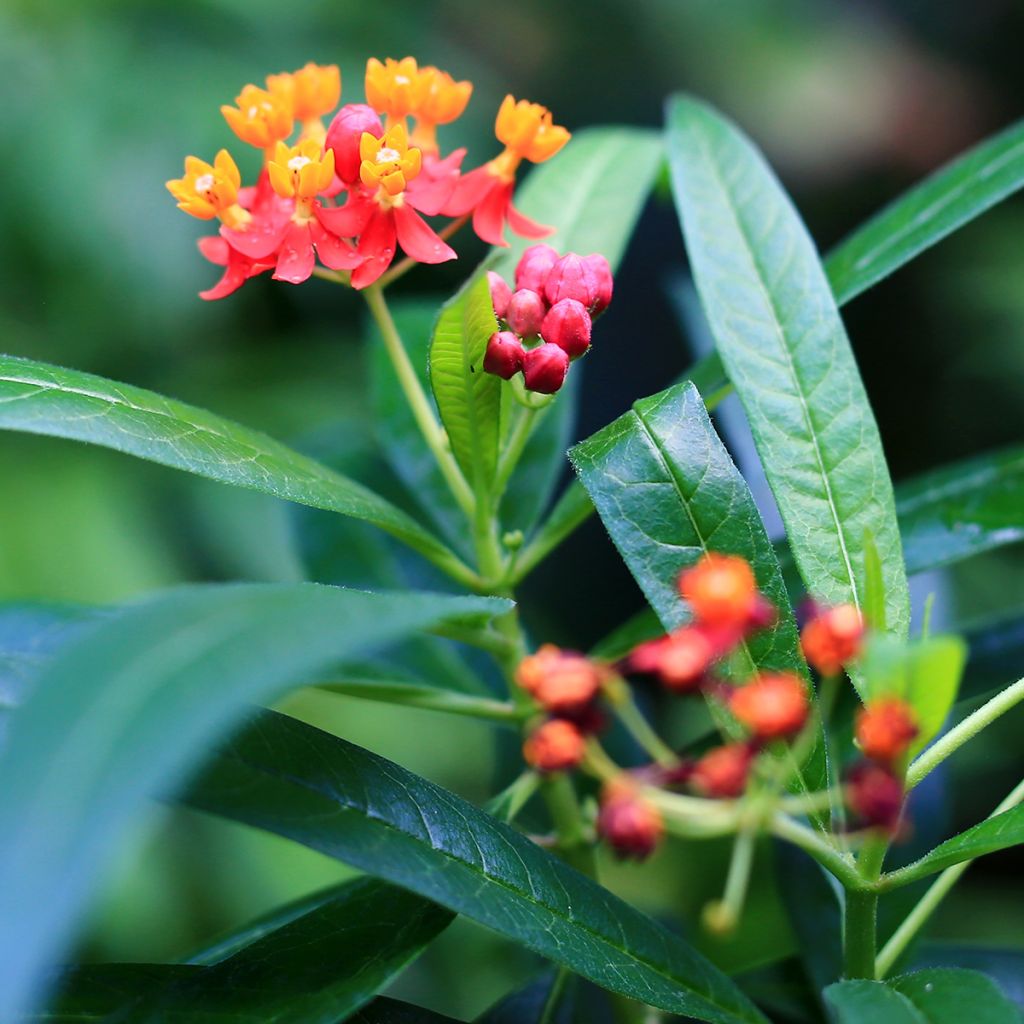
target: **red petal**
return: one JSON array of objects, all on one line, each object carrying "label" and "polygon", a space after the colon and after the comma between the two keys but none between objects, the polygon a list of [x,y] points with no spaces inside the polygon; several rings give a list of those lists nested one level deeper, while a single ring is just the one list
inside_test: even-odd
[{"label": "red petal", "polygon": [[282,221],[275,218],[254,217],[253,221],[243,230],[233,229],[221,226],[220,235],[237,251],[254,260],[267,258],[278,249],[289,230],[290,220],[286,219]]},{"label": "red petal", "polygon": [[202,255],[210,262],[219,266],[227,266],[230,258],[230,247],[226,240],[218,236],[206,236],[199,239],[197,244]]},{"label": "red petal", "polygon": [[489,172],[488,167],[484,166],[476,169],[460,177],[450,200],[443,212],[445,216],[462,216],[470,212],[481,202],[491,189],[500,184],[497,178]]},{"label": "red petal", "polygon": [[344,207],[321,208],[317,212],[318,219],[330,232],[342,237],[355,237],[361,235],[366,229],[374,214],[379,208],[376,203],[363,193],[351,192]]},{"label": "red petal", "polygon": [[425,158],[423,172],[409,184],[406,194],[408,202],[416,209],[430,217],[439,214],[449,202],[459,181],[459,168],[466,151],[462,149],[456,151],[443,160]]},{"label": "red petal", "polygon": [[457,254],[428,225],[409,205],[405,204],[394,208],[394,218],[398,241],[405,253],[420,263],[435,264],[457,258]]},{"label": "red petal", "polygon": [[273,279],[295,284],[305,282],[311,275],[315,265],[315,257],[309,224],[296,224],[292,223],[281,245],[275,270]]},{"label": "red petal", "polygon": [[325,229],[316,219],[309,223],[310,234],[320,261],[328,268],[334,270],[351,270],[360,265],[362,258],[356,250],[347,242]]},{"label": "red petal", "polygon": [[384,273],[394,258],[396,241],[396,226],[392,215],[393,211],[383,211],[378,209],[361,237],[357,250],[364,259],[363,263],[352,272],[352,284],[354,288],[361,289],[373,283]]},{"label": "red petal", "polygon": [[504,240],[504,223],[510,206],[514,183],[503,184],[498,183],[476,208],[473,215],[473,227],[477,235],[486,242],[493,245],[507,247],[508,243]]},{"label": "red petal", "polygon": [[547,237],[555,233],[555,228],[543,225],[527,217],[517,210],[510,201],[506,213],[509,226],[516,234],[529,238],[542,238]]},{"label": "red petal", "polygon": [[237,261],[233,263],[229,263],[224,273],[216,285],[209,289],[199,293],[199,297],[208,301],[221,299],[231,294],[243,285],[249,276],[244,264]]}]

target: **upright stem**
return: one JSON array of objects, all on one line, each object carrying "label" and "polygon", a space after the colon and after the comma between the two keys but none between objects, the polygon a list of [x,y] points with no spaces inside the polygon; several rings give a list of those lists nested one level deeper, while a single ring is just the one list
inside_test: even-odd
[{"label": "upright stem", "polygon": [[[874,980],[876,975],[877,913],[878,893],[873,889],[852,889],[847,887],[843,939],[844,955],[844,974],[845,978]],[[881,835],[868,840],[861,852],[857,866],[859,875],[865,883],[871,884],[878,880],[888,847],[888,841]]]},{"label": "upright stem", "polygon": [[405,349],[386,303],[379,281],[362,292],[381,333],[387,352],[420,431],[432,453],[454,497],[467,516],[474,515],[475,501],[473,493],[449,450],[444,432],[436,418],[430,403]]}]

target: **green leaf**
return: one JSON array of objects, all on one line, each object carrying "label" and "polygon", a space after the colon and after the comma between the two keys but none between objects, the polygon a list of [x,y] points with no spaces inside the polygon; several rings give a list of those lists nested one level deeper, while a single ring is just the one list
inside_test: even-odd
[{"label": "green leaf", "polygon": [[442,308],[430,347],[429,374],[434,397],[454,455],[465,476],[479,495],[489,488],[495,473],[499,444],[501,379],[483,371],[483,360],[488,340],[497,328],[486,274],[479,274]]},{"label": "green leaf", "polygon": [[260,433],[205,411],[139,388],[87,374],[9,356],[0,356],[0,428],[89,442],[225,483],[370,522],[437,561],[450,562],[452,557],[443,544],[402,511],[369,490]]},{"label": "green leaf", "polygon": [[1024,805],[1019,805],[987,819],[935,847],[930,853],[899,871],[897,877],[900,885],[904,885],[963,862],[1024,843]]},{"label": "green leaf", "polygon": [[612,538],[666,630],[675,629],[690,617],[677,587],[679,572],[710,550],[740,555],[751,562],[761,590],[779,608],[779,620],[772,629],[762,631],[750,640],[748,668],[807,671],[798,647],[798,636],[777,559],[748,488],[714,430],[700,396],[693,384],[683,383],[634,404],[632,410],[570,450],[570,459]]},{"label": "green leaf", "polygon": [[918,477],[896,488],[896,501],[908,573],[914,573],[944,566],[1004,545],[1024,540],[1024,446],[976,457]]},{"label": "green leaf", "polygon": [[886,611],[890,629],[904,637],[909,627],[909,600],[890,480],[876,425],[831,290],[806,228],[762,157],[740,132],[708,107],[687,97],[675,97],[669,104],[668,144],[673,186],[695,279],[718,350],[746,411],[757,448],[784,521],[797,564],[808,590],[825,603],[864,603],[864,529],[871,528],[885,569]]},{"label": "green leaf", "polygon": [[955,702],[967,656],[967,646],[960,637],[938,636],[908,644],[886,635],[876,635],[872,637],[862,662],[863,697],[866,701],[883,695],[901,698],[913,706],[919,731],[907,754],[911,757],[924,747],[941,729]]},{"label": "green leaf", "polygon": [[141,806],[156,790],[166,790],[193,766],[208,745],[236,721],[244,702],[272,698],[343,660],[450,620],[485,617],[508,608],[508,602],[427,594],[370,594],[314,585],[251,585],[186,587],[140,602],[62,648],[36,679],[32,697],[19,709],[0,762],[5,794],[0,806],[0,877],[17,878],[19,884],[0,887],[0,1020],[13,1020],[39,995],[41,971],[66,941],[101,870]]},{"label": "green leaf", "polygon": [[865,576],[864,599],[864,615],[866,623],[870,628],[882,632],[887,630],[886,610],[885,606],[884,571],[880,556],[871,531],[866,529],[864,537],[864,564]]},{"label": "green leaf", "polygon": [[861,980],[844,981],[826,988],[825,996],[836,1024],[972,1024],[1020,1024],[1021,1014],[988,977],[973,971],[950,969],[930,969],[894,978],[889,983]]},{"label": "green leaf", "polygon": [[995,981],[1000,988],[1019,1008],[1024,1009],[1024,950],[973,945],[959,945],[941,942],[925,942],[918,947],[915,962],[915,968],[964,968],[981,972]]},{"label": "green leaf", "polygon": [[673,1012],[717,1022],[763,1022],[763,1018],[729,980],[680,939],[508,827],[450,793],[367,751],[287,717],[265,711],[214,759],[183,799],[190,805],[288,837],[466,915],[603,986]]},{"label": "green leaf", "polygon": [[[311,910],[250,941],[230,956],[206,967],[101,965],[76,971],[58,1002],[58,1014],[110,1012],[120,1020],[190,1024],[216,1020],[225,1024],[335,1024],[366,1004],[452,921],[452,914],[410,893],[371,879],[360,879],[340,887]],[[146,974],[141,985],[129,976],[136,972]],[[104,1008],[95,997],[101,994],[109,1004]]]},{"label": "green leaf", "polygon": [[455,1020],[414,1005],[380,996],[349,1019],[352,1024],[460,1024]]},{"label": "green leaf", "polygon": [[953,232],[1024,186],[1024,122],[1019,122],[1005,131],[979,144],[934,173],[883,209],[836,248],[827,260],[827,268],[836,299],[841,304],[865,290]]}]

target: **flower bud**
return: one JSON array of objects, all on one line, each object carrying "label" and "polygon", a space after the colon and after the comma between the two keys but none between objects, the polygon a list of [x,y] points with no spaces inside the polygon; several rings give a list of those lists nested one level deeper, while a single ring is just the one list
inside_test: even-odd
[{"label": "flower bud", "polygon": [[598,278],[592,266],[576,253],[568,253],[556,262],[547,277],[544,288],[546,297],[551,306],[566,298],[575,299],[588,309],[594,306],[600,290]]},{"label": "flower bud", "polygon": [[732,625],[746,627],[757,615],[760,601],[754,574],[748,562],[743,557],[712,553],[704,556],[691,568],[685,570],[680,574],[679,587],[682,597],[689,603],[695,619],[700,623],[715,626]]},{"label": "flower bud", "polygon": [[498,273],[493,271],[488,271],[487,274],[492,302],[496,318],[500,320],[505,320],[509,302],[512,294],[510,287]]},{"label": "flower bud", "polygon": [[766,673],[733,691],[730,700],[730,709],[734,715],[751,733],[756,740],[765,741],[791,737],[803,727],[809,713],[809,701],[803,681],[793,673]]},{"label": "flower bud", "polygon": [[547,313],[540,328],[540,333],[544,340],[563,349],[571,359],[577,358],[585,353],[590,345],[592,326],[590,314],[578,300],[564,299],[555,304]]},{"label": "flower bud", "polygon": [[595,318],[606,309],[612,300],[613,292],[613,276],[609,263],[603,255],[595,253],[585,257],[584,262],[588,264],[594,273],[597,280],[597,291],[594,304],[590,311]]},{"label": "flower bud", "polygon": [[609,843],[620,857],[642,860],[654,851],[663,833],[662,816],[655,806],[642,797],[634,785],[627,781],[615,781],[606,786],[602,796],[597,822],[598,834]]},{"label": "flower bud", "polygon": [[529,246],[524,252],[516,268],[514,280],[516,289],[528,289],[543,295],[545,282],[551,270],[559,258],[557,251],[547,244],[542,243]]},{"label": "flower bud", "polygon": [[561,719],[553,719],[546,722],[533,731],[526,740],[523,746],[523,756],[526,762],[541,772],[552,772],[568,770],[579,764],[585,753],[585,741],[579,729],[571,722]]},{"label": "flower bud", "polygon": [[377,113],[369,106],[362,104],[347,104],[341,108],[330,124],[326,134],[325,149],[333,149],[337,177],[347,184],[351,184],[359,180],[361,159],[360,152],[360,143],[363,133],[368,133],[379,139],[383,134],[383,127]]},{"label": "flower bud", "polygon": [[544,394],[554,394],[563,386],[569,366],[569,357],[560,347],[550,344],[543,344],[538,347],[525,352],[523,359],[523,373],[526,390]]},{"label": "flower bud", "polygon": [[677,692],[687,692],[699,688],[717,653],[708,634],[697,627],[683,627],[666,636],[642,644],[632,652],[628,664],[632,670],[656,674],[668,688]]},{"label": "flower bud", "polygon": [[912,708],[905,702],[895,697],[882,697],[868,702],[857,714],[855,726],[855,735],[858,744],[865,756],[873,760],[890,764],[902,756],[918,733],[918,729]]},{"label": "flower bud", "polygon": [[862,825],[884,828],[888,831],[896,831],[904,800],[904,789],[900,780],[886,767],[870,762],[863,761],[855,765],[849,772],[845,791],[846,803]]},{"label": "flower bud", "polygon": [[525,354],[519,339],[509,330],[491,334],[484,358],[483,365],[484,371],[507,380],[511,379],[522,367]]},{"label": "flower bud", "polygon": [[544,301],[536,291],[520,288],[512,294],[508,304],[505,318],[511,330],[521,337],[525,338],[537,336],[540,332],[546,309]]},{"label": "flower bud", "polygon": [[754,755],[749,745],[745,743],[733,743],[714,748],[699,759],[692,771],[689,780],[695,790],[706,797],[723,799],[739,797],[745,790]]},{"label": "flower bud", "polygon": [[844,665],[856,658],[860,654],[865,628],[861,614],[854,605],[844,604],[818,611],[804,627],[801,633],[801,643],[804,654],[809,664],[824,676],[836,675]]},{"label": "flower bud", "polygon": [[517,683],[550,712],[569,712],[584,707],[596,697],[603,679],[603,673],[599,666],[582,655],[564,651],[552,644],[543,644],[536,653],[523,659],[517,668],[516,677]]}]

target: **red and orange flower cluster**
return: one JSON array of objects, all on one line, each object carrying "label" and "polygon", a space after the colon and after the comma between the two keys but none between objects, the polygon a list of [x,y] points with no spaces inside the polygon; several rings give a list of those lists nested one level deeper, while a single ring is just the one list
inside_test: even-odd
[{"label": "red and orange flower cluster", "polygon": [[611,269],[605,257],[597,253],[584,257],[571,253],[561,256],[550,245],[539,244],[527,248],[515,269],[515,291],[495,271],[488,274],[496,317],[508,328],[492,335],[485,354],[484,371],[508,380],[522,371],[525,390],[552,395],[562,387],[571,362],[586,353],[590,346],[593,320],[607,308],[612,298],[613,284]]},{"label": "red and orange flower cluster", "polygon": [[[275,279],[297,284],[310,278],[318,262],[328,270],[349,272],[352,287],[364,288],[378,280],[393,262],[398,247],[416,263],[440,263],[457,257],[444,238],[468,217],[482,240],[503,246],[505,225],[524,237],[539,238],[551,232],[520,214],[512,205],[516,173],[522,160],[539,163],[556,154],[571,137],[543,106],[506,97],[498,113],[495,131],[505,150],[483,166],[463,175],[464,148],[441,157],[436,128],[460,117],[469,101],[473,85],[409,58],[368,61],[365,79],[366,104],[343,105],[326,128],[323,120],[340,102],[341,78],[338,67],[309,64],[295,72],[268,76],[264,87],[248,84],[221,113],[240,140],[263,151],[263,164],[255,186],[243,188],[238,167],[225,149],[210,164],[191,156],[186,159],[184,177],[166,183],[181,209],[195,217],[222,222],[218,235],[201,239],[200,250],[210,261],[225,268],[219,284],[200,294],[207,299],[223,298],[251,277],[271,269]],[[437,216],[456,218],[439,234],[423,218]]]}]

